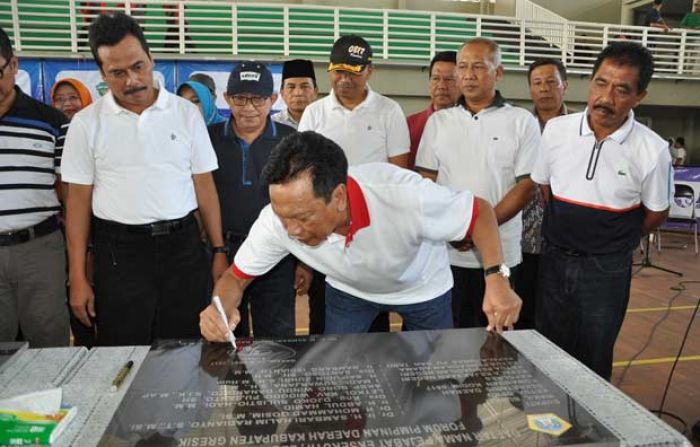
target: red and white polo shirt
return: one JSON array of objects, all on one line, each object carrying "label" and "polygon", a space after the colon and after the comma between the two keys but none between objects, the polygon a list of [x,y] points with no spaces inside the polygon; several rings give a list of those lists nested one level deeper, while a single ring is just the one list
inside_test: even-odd
[{"label": "red and white polo shirt", "polygon": [[350,168],[347,185],[352,223],[347,237],[333,233],[320,246],[312,247],[301,243],[290,237],[269,204],[261,213],[234,259],[233,273],[242,278],[250,278],[264,274],[290,253],[312,268],[325,274],[330,285],[351,295],[377,303],[401,305],[422,302],[433,299],[451,289],[453,284],[445,242],[463,239],[472,228],[478,212],[475,198],[470,191],[456,192],[425,179],[413,172],[384,163],[371,163]]}]

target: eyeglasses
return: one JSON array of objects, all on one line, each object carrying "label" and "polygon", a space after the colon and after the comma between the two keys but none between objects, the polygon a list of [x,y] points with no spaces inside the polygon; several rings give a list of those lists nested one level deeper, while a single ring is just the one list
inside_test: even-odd
[{"label": "eyeglasses", "polygon": [[249,102],[255,107],[259,107],[265,104],[268,97],[254,96],[234,95],[231,97],[234,105],[241,107],[244,107]]},{"label": "eyeglasses", "polygon": [[80,103],[80,97],[75,95],[71,95],[67,96],[56,96],[54,99],[54,104],[59,106],[63,104],[69,103]]},{"label": "eyeglasses", "polygon": [[1,68],[0,66],[0,79],[3,79],[4,77],[5,71],[9,65],[12,61],[11,57]]}]

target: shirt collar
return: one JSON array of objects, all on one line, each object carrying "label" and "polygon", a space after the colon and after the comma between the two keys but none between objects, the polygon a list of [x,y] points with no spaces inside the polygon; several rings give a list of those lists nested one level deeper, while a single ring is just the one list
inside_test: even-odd
[{"label": "shirt collar", "polygon": [[347,248],[352,241],[356,233],[361,229],[368,227],[370,224],[370,218],[366,201],[360,186],[355,179],[348,175],[347,180],[347,192],[349,203],[350,223],[350,227],[345,239],[345,247]]},{"label": "shirt collar", "polygon": [[[369,84],[366,85],[367,91],[367,95],[364,100],[355,107],[353,111],[363,107],[370,105],[374,101],[377,94],[372,90]],[[345,106],[341,104],[336,95],[333,89],[330,93],[332,109],[336,109],[339,108],[343,109],[348,110]]]},{"label": "shirt collar", "polygon": [[[266,119],[266,124],[265,128],[263,132],[258,138],[265,138],[272,139],[276,138],[277,134],[277,129],[274,119],[273,121],[269,113]],[[232,114],[225,122],[224,131],[224,137],[233,137],[238,139],[238,137],[233,130],[233,126],[232,126],[234,118]]]},{"label": "shirt collar", "polygon": [[[618,129],[605,139],[610,139],[620,144],[624,143],[624,142],[631,132],[635,124],[634,112],[630,109],[626,121]],[[594,131],[590,128],[588,120],[588,106],[582,115],[580,125],[580,136],[587,136],[594,135]]]},{"label": "shirt collar", "polygon": [[16,94],[13,103],[7,111],[6,115],[10,113],[14,108],[24,106],[28,104],[29,97],[19,86],[15,84],[14,89]]},{"label": "shirt collar", "polygon": [[[501,95],[500,90],[496,90],[495,95],[492,102],[486,107],[481,110],[486,110],[493,107],[497,108],[501,108],[507,104],[507,100]],[[464,96],[461,96],[458,101],[458,105],[462,106],[465,110],[469,111]]]},{"label": "shirt collar", "polygon": [[[145,110],[152,109],[161,109],[163,110],[168,108],[170,104],[170,100],[169,96],[171,95],[158,81],[154,80],[154,87],[159,91],[155,102]],[[117,103],[110,89],[104,96],[105,101],[110,111],[115,114],[126,113],[133,113],[128,110]]]},{"label": "shirt collar", "polygon": [[[558,116],[562,116],[567,115],[570,113],[567,106],[565,102],[563,102],[559,112]],[[532,112],[533,114],[537,119],[540,123],[539,116],[537,109],[533,107]],[[542,131],[543,127],[542,123],[541,122],[540,125]]]},{"label": "shirt collar", "polygon": [[288,123],[293,125],[294,126],[298,126],[299,123],[290,115],[288,109],[283,110],[279,112],[279,117],[283,123]]}]

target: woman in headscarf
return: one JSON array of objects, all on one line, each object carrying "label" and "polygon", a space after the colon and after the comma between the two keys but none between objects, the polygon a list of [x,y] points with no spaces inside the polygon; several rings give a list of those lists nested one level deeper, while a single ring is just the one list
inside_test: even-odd
[{"label": "woman in headscarf", "polygon": [[[86,86],[79,80],[72,78],[62,78],[55,83],[51,90],[51,98],[53,107],[59,110],[70,120],[79,111],[92,103],[92,98],[90,93]],[[74,346],[85,346],[91,349],[95,344],[95,336],[94,327],[89,327],[84,325],[78,320],[69,305],[70,323]],[[69,184],[57,182],[55,186],[60,198],[67,196],[69,188]],[[86,263],[86,269],[88,277],[92,283],[93,270],[92,257],[92,253],[88,251]],[[71,295],[67,286],[67,293],[69,297]]]},{"label": "woman in headscarf", "polygon": [[216,106],[214,97],[208,87],[201,83],[189,80],[179,86],[176,92],[178,96],[180,96],[190,101],[199,107],[207,126],[225,121],[225,119],[219,112]]},{"label": "woman in headscarf", "polygon": [[64,113],[70,121],[78,111],[92,103],[92,98],[90,93],[86,86],[79,80],[72,78],[63,78],[55,83],[51,90],[52,106]]}]

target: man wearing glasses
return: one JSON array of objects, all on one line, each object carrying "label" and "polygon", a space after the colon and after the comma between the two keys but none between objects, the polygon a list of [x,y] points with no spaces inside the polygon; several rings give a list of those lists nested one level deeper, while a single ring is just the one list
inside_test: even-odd
[{"label": "man wearing glasses", "polygon": [[14,341],[20,328],[31,347],[66,346],[69,342],[69,320],[66,306],[64,241],[59,228],[60,203],[54,185],[59,179],[59,168],[64,137],[68,122],[63,114],[23,93],[15,83],[18,66],[8,35],[0,28],[0,146],[2,150],[0,156],[0,341]]},{"label": "man wearing glasses", "polygon": [[[199,332],[197,314],[208,302],[209,274],[216,279],[227,266],[226,256],[216,253],[210,273],[194,212],[197,208],[211,243],[216,247],[223,247],[219,204],[211,172],[217,168],[216,157],[199,110],[192,103],[169,92],[153,81],[154,64],[141,28],[135,20],[120,12],[101,15],[90,26],[89,41],[92,54],[109,89],[107,94],[75,115],[68,132],[62,165],[63,179],[70,184],[67,205],[67,226],[71,308],[84,325],[91,326],[96,317],[98,345],[150,344],[156,338],[195,338]],[[85,262],[86,248],[91,219],[94,245],[94,292],[86,277]]]},{"label": "man wearing glasses", "polygon": [[[296,131],[292,127],[273,121],[270,116],[270,109],[278,97],[273,91],[273,78],[269,69],[262,63],[251,61],[242,61],[230,73],[224,97],[231,110],[231,118],[225,122],[211,125],[208,131],[218,159],[219,169],[213,172],[221,207],[222,221],[227,251],[230,262],[249,232],[260,211],[270,202],[268,188],[261,183],[261,173],[273,148],[286,136]],[[239,309],[243,322],[235,328],[238,336],[250,336],[248,309],[252,315],[253,329],[255,337],[287,337],[295,335],[295,320],[294,259],[289,255],[267,273],[257,278],[246,291]]]}]

